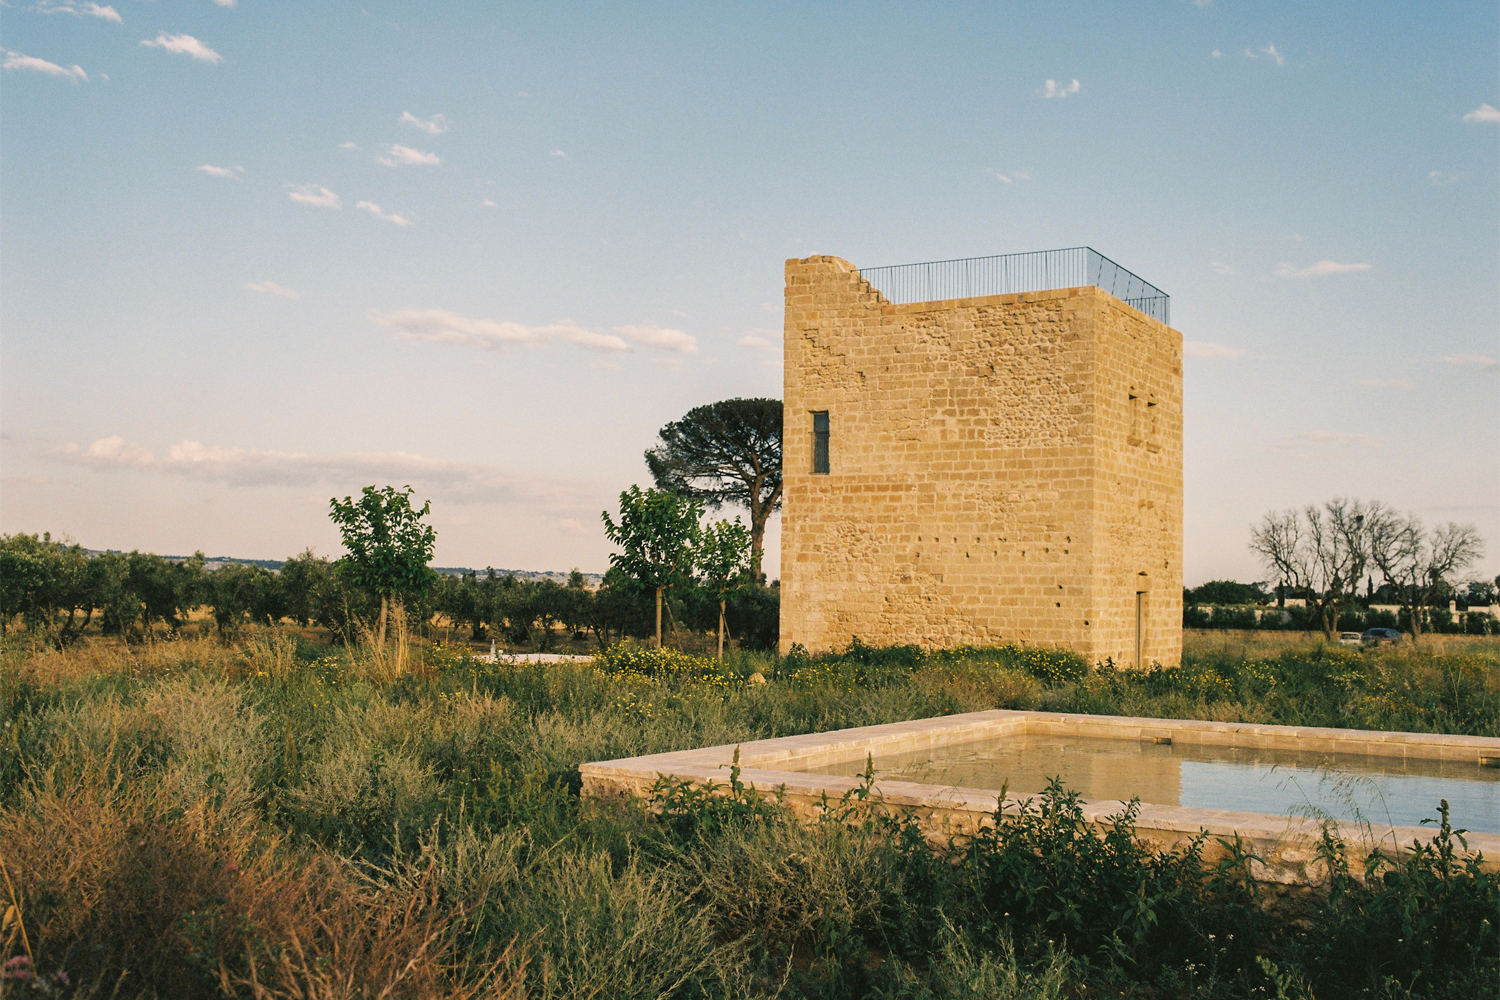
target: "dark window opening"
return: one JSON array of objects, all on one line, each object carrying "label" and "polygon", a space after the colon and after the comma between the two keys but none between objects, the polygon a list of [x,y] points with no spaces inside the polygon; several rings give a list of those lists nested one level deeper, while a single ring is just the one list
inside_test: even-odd
[{"label": "dark window opening", "polygon": [[828,474],[830,470],[829,455],[829,442],[830,434],[829,415],[827,411],[813,412],[813,474]]}]

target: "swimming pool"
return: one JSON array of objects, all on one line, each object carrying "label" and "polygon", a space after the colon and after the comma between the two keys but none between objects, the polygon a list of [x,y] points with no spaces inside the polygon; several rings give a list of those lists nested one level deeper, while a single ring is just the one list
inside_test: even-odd
[{"label": "swimming pool", "polygon": [[[1027,732],[872,756],[877,782],[898,781],[948,787],[998,790],[1004,786],[1011,796],[1036,795],[1055,777],[1085,800],[1140,800],[1154,804],[1412,826],[1437,817],[1439,800],[1449,801],[1453,825],[1484,833],[1500,833],[1500,769],[1466,761],[1240,746],[1223,746],[1150,740],[1077,737]],[[806,773],[857,777],[865,761],[844,761],[807,767]]]}]

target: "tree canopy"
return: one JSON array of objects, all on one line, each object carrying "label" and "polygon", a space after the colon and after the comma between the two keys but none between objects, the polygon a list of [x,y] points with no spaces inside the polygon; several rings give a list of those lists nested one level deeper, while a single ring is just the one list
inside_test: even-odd
[{"label": "tree canopy", "polygon": [[421,520],[430,513],[430,500],[418,511],[409,502],[413,491],[410,485],[399,491],[391,486],[379,488],[366,486],[358,499],[330,500],[330,517],[339,528],[348,556],[348,566],[354,583],[390,598],[424,592],[431,580],[427,568],[432,558],[435,545],[435,529]]},{"label": "tree canopy", "polygon": [[659,443],[644,454],[657,488],[702,502],[710,510],[730,503],[745,507],[749,513],[752,569],[758,576],[762,561],[764,530],[769,518],[780,507],[782,496],[782,446],[783,408],[780,400],[765,398],[735,398],[697,407],[660,429]]},{"label": "tree canopy", "polygon": [[1217,605],[1260,605],[1269,604],[1274,598],[1260,582],[1247,584],[1231,580],[1213,580],[1205,583],[1196,588],[1185,589],[1184,594],[1185,603],[1195,603]]}]

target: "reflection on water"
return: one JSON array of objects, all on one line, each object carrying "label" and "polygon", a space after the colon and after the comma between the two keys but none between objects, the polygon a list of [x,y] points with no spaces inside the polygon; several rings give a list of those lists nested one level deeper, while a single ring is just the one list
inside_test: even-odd
[{"label": "reflection on water", "polygon": [[[1500,833],[1500,770],[1480,768],[1476,763],[1185,744],[1159,745],[1139,741],[1026,734],[874,757],[877,778],[993,790],[1007,783],[1011,794],[1037,794],[1054,775],[1086,800],[1124,800],[1135,796],[1148,803],[1287,815],[1310,815],[1411,826],[1436,815],[1439,799],[1449,800],[1454,825],[1478,832]],[[863,760],[804,769],[811,773],[847,776],[863,771]]]}]

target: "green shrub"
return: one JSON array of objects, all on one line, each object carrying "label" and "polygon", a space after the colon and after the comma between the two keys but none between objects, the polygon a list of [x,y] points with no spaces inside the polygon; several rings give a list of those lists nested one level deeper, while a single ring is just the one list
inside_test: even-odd
[{"label": "green shrub", "polygon": [[1206,866],[1202,856],[1206,833],[1177,849],[1157,850],[1135,837],[1134,822],[1140,803],[1132,802],[1099,833],[1084,819],[1078,795],[1054,780],[1039,798],[1024,800],[1013,813],[996,813],[994,826],[979,832],[963,851],[959,893],[967,931],[994,945],[1014,934],[1030,951],[1059,946],[1085,961],[1152,978],[1166,966],[1243,966],[1250,958],[1265,921],[1249,871],[1249,858],[1237,843],[1221,843],[1228,857],[1216,866]]},{"label": "green shrub", "polygon": [[1418,995],[1479,996],[1500,979],[1500,876],[1482,869],[1482,854],[1459,858],[1458,846],[1467,847],[1462,832],[1452,829],[1446,799],[1439,804],[1439,829],[1429,843],[1416,842],[1396,860],[1375,851],[1368,855],[1358,876],[1351,872],[1344,844],[1327,827],[1318,850],[1331,875],[1330,891],[1318,920],[1318,930],[1301,941],[1302,962],[1323,985],[1320,995],[1330,997],[1391,994],[1393,985]]}]

